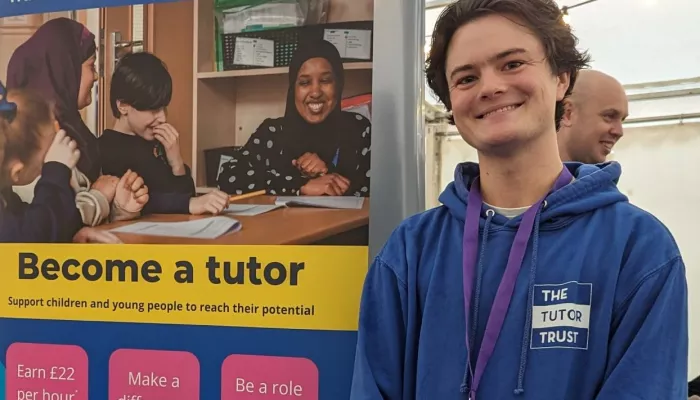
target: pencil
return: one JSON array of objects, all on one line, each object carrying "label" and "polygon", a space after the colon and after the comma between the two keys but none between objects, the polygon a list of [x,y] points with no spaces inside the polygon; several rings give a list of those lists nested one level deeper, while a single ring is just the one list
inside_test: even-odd
[{"label": "pencil", "polygon": [[229,199],[230,202],[241,200],[266,194],[266,190],[260,190],[258,191],[257,191],[241,195],[231,196]]}]

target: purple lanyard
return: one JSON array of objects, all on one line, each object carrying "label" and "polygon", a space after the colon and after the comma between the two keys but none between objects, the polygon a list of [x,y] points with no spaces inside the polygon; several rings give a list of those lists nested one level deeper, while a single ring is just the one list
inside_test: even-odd
[{"label": "purple lanyard", "polygon": [[[466,327],[466,344],[468,352],[467,360],[472,381],[469,394],[469,400],[475,400],[479,384],[488,361],[492,355],[506,315],[513,293],[514,288],[534,225],[536,215],[546,196],[529,208],[524,214],[510,251],[505,272],[498,288],[496,295],[488,320],[475,368],[472,374],[472,367],[469,335],[470,329],[470,312],[473,290],[475,271],[477,263],[480,219],[483,202],[479,184],[478,176],[472,184],[469,194],[463,241],[463,274],[464,296]],[[574,178],[565,166],[549,194],[567,185]]]}]

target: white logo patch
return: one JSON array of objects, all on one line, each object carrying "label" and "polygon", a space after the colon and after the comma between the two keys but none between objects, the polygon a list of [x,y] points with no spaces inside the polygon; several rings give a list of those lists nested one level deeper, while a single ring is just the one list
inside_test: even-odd
[{"label": "white logo patch", "polygon": [[533,298],[531,342],[531,349],[571,349],[588,350],[588,343],[592,294],[592,283],[580,283],[575,281],[561,284],[544,284],[534,285]]}]

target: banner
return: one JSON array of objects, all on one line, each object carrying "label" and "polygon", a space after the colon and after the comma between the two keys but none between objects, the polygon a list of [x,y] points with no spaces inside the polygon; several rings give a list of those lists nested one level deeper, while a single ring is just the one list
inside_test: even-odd
[{"label": "banner", "polygon": [[[136,3],[132,0],[64,0],[59,2],[50,0],[0,0],[0,18],[5,17],[19,16],[32,14],[58,12],[84,9],[88,8],[107,7],[126,6]],[[157,3],[175,1],[179,0],[151,0],[147,3]]]},{"label": "banner", "polygon": [[121,253],[119,247],[96,245],[64,245],[4,246],[0,285],[4,297],[0,310],[3,317],[0,345],[6,350],[6,399],[75,398],[100,398],[119,399],[147,398],[221,399],[346,398],[350,382],[360,293],[365,271],[366,249],[354,247],[320,247],[312,250],[303,246],[242,246],[238,247],[200,246],[173,251],[170,246],[130,245],[128,254]]},{"label": "banner", "polygon": [[372,0],[216,0],[152,1],[144,5],[125,0],[50,2],[42,0],[5,0],[0,5],[0,137],[0,261],[0,324],[1,398],[17,400],[282,399],[348,399],[352,377],[361,292],[368,265],[372,99],[373,9]]}]

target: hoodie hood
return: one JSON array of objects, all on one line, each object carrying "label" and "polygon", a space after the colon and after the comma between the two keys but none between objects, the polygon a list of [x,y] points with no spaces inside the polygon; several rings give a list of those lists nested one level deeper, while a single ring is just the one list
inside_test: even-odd
[{"label": "hoodie hood", "polygon": [[[547,207],[542,210],[540,218],[540,229],[545,229],[554,224],[559,224],[585,213],[620,202],[627,202],[628,198],[618,190],[617,184],[621,175],[621,165],[616,162],[610,162],[594,165],[584,164],[576,162],[568,162],[564,164],[575,178],[573,182],[546,197]],[[440,195],[439,201],[446,206],[453,217],[464,224],[470,186],[480,172],[478,163],[466,162],[457,165],[455,170],[454,181],[450,183]],[[491,223],[503,226],[511,220],[497,214],[492,218]],[[512,220],[514,228],[517,229],[521,216]],[[482,214],[482,220],[486,217]]]}]

